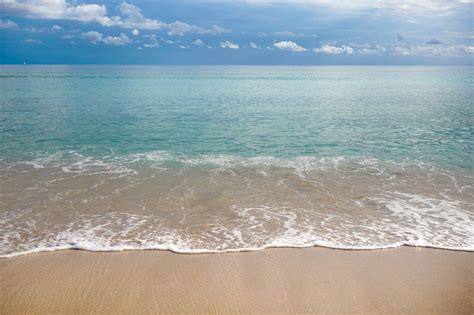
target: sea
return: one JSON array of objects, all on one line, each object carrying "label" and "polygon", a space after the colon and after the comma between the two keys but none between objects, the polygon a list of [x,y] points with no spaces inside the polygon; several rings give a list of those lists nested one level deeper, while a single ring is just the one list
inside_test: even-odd
[{"label": "sea", "polygon": [[474,136],[474,67],[362,66],[131,66],[1,65],[0,70],[0,257],[10,257],[27,253],[68,249],[111,251],[156,249],[184,253],[214,253],[257,250],[273,247],[301,247],[318,246],[341,249],[368,250],[397,247],[405,245],[467,251],[474,251]]}]

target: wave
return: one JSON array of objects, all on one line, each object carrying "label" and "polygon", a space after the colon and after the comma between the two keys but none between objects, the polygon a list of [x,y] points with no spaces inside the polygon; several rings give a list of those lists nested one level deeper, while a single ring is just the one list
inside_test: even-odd
[{"label": "wave", "polygon": [[268,156],[246,157],[227,155],[189,156],[160,151],[122,155],[113,154],[96,156],[76,151],[62,151],[52,154],[39,154],[33,159],[25,161],[0,161],[0,179],[5,189],[0,193],[4,210],[0,212],[0,257],[11,257],[27,253],[68,249],[79,249],[92,251],[169,250],[178,253],[213,253],[260,250],[272,247],[309,247],[316,246],[341,249],[365,250],[409,246],[416,246],[468,251],[474,251],[472,172],[450,170],[415,161],[386,161],[361,157],[315,157],[305,156],[286,158]]},{"label": "wave", "polygon": [[329,171],[343,167],[360,167],[360,170],[379,172],[390,166],[402,169],[406,167],[414,167],[432,170],[438,167],[420,160],[380,160],[376,158],[364,156],[299,156],[291,157],[257,156],[244,157],[236,155],[218,154],[184,155],[166,151],[156,151],[126,154],[88,154],[81,151],[70,150],[51,153],[46,152],[38,153],[33,158],[19,161],[0,159],[0,166],[4,169],[14,169],[18,167],[30,167],[34,169],[56,168],[65,173],[97,173],[95,172],[134,174],[137,168],[144,166],[159,167],[167,167],[206,166],[220,168],[247,167],[275,167],[292,168],[302,172],[314,170],[324,170]]},{"label": "wave", "polygon": [[248,208],[233,206],[233,214],[237,219],[221,222],[227,218],[220,218],[216,221],[195,222],[202,227],[192,231],[187,230],[192,222],[183,222],[183,228],[171,227],[170,223],[157,216],[148,216],[124,213],[111,213],[79,216],[72,222],[62,225],[55,231],[51,230],[38,233],[37,223],[33,218],[23,219],[23,226],[18,225],[17,214],[10,213],[11,217],[4,216],[0,221],[0,231],[3,236],[1,257],[6,258],[30,253],[70,249],[93,251],[164,250],[185,254],[218,253],[262,250],[268,248],[289,247],[300,248],[313,246],[348,250],[369,250],[393,248],[404,246],[424,247],[462,251],[474,251],[474,236],[471,229],[473,221],[472,212],[463,210],[463,204],[456,201],[438,200],[416,195],[400,194],[378,200],[390,213],[381,217],[366,216],[362,218],[353,217],[345,213],[319,213],[306,209],[296,209],[265,206]]}]

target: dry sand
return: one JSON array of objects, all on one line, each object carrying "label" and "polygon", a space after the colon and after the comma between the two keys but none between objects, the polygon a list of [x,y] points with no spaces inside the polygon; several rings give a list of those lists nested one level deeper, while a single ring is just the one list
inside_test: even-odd
[{"label": "dry sand", "polygon": [[388,313],[474,313],[473,253],[403,247],[396,249],[369,251],[348,251],[319,248],[293,249],[272,249],[256,252],[219,254],[185,255],[162,251],[143,251],[112,253],[98,253],[72,250],[28,255],[9,259],[0,259],[0,314],[21,313],[149,313],[165,312],[278,313],[313,312],[336,313]]}]

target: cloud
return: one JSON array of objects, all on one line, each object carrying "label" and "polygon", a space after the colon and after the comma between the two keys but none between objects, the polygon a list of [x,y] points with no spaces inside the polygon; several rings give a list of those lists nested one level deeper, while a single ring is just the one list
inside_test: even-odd
[{"label": "cloud", "polygon": [[370,48],[363,48],[361,49],[360,49],[356,52],[366,55],[379,54],[380,52],[379,50]]},{"label": "cloud", "polygon": [[143,45],[144,47],[149,48],[158,48],[159,46],[159,44],[155,42],[153,43],[147,43]]},{"label": "cloud", "polygon": [[32,33],[39,33],[53,31],[58,31],[62,29],[60,26],[55,25],[51,27],[28,27],[23,29],[24,31]]},{"label": "cloud", "polygon": [[186,33],[198,32],[201,28],[196,26],[190,25],[186,23],[178,21],[175,21],[175,22],[168,24],[166,27],[168,30],[167,34],[171,36],[182,36]]},{"label": "cloud", "polygon": [[43,43],[39,40],[31,39],[27,39],[23,41],[26,43],[31,44],[41,44]]},{"label": "cloud", "polygon": [[5,14],[11,14],[23,16],[28,18],[49,19],[57,19],[74,20],[86,22],[91,21],[96,21],[105,16],[107,12],[105,5],[91,4],[82,4],[76,5],[70,4],[64,0],[2,0],[0,3],[0,10]]},{"label": "cloud", "polygon": [[167,23],[153,19],[146,18],[142,13],[140,8],[132,4],[123,1],[118,8],[121,16],[114,16],[110,17],[104,16],[99,19],[99,23],[105,26],[110,27],[115,26],[129,29],[146,30],[167,30],[167,34],[171,36],[182,36],[186,33],[193,33],[214,35],[218,34],[231,32],[231,30],[225,29],[215,25],[210,28],[205,28],[178,21]]},{"label": "cloud", "polygon": [[108,27],[119,27],[128,29],[147,30],[167,30],[169,35],[183,35],[186,33],[193,33],[214,35],[231,32],[231,30],[214,25],[210,28],[206,28],[185,23],[180,21],[176,21],[170,24],[154,19],[146,18],[142,13],[140,8],[132,4],[123,1],[118,7],[120,15],[108,17],[106,6],[92,3],[88,4],[72,4],[65,0],[0,0],[0,11],[4,12],[8,14],[18,15],[29,18],[42,19],[56,19],[73,20],[85,22],[97,22],[103,26]]},{"label": "cloud", "polygon": [[473,46],[461,45],[454,45],[450,46],[442,45],[429,45],[425,44],[423,45],[411,45],[413,46],[405,45],[400,45],[391,47],[391,50],[394,55],[405,56],[459,56],[465,54],[469,54],[474,52]]},{"label": "cloud", "polygon": [[174,41],[172,40],[167,39],[160,37],[160,40],[165,43],[168,44],[178,44],[182,42],[179,40]]},{"label": "cloud", "polygon": [[16,28],[18,25],[14,22],[10,20],[6,19],[5,20],[1,19],[0,20],[0,29],[7,29]]},{"label": "cloud", "polygon": [[166,25],[165,27],[168,31],[167,34],[171,36],[182,36],[186,33],[195,33],[200,34],[215,35],[223,33],[228,33],[232,31],[228,29],[221,28],[215,25],[208,29],[178,21],[174,22]]},{"label": "cloud", "polygon": [[428,11],[450,11],[463,5],[470,4],[474,1],[470,0],[356,0],[340,0],[336,1],[330,0],[261,0],[246,0],[245,2],[253,4],[262,4],[266,5],[271,4],[313,5],[338,10],[373,10],[382,9],[395,10],[403,12]]},{"label": "cloud", "polygon": [[276,36],[280,36],[295,37],[299,35],[299,34],[294,33],[290,31],[282,31],[278,32],[274,32],[273,35]]},{"label": "cloud", "polygon": [[289,31],[276,31],[278,32],[273,32],[273,35],[277,37],[317,37],[317,35],[315,34],[310,34],[296,33]]},{"label": "cloud", "polygon": [[201,47],[205,44],[204,43],[201,39],[196,39],[196,40],[192,42],[192,44],[197,46]]},{"label": "cloud", "polygon": [[238,49],[241,47],[237,44],[229,41],[224,41],[226,42],[221,42],[220,45],[221,48]]},{"label": "cloud", "polygon": [[379,45],[372,45],[367,43],[363,44],[359,44],[351,42],[346,46],[353,49],[353,53],[358,53],[364,55],[369,55],[380,54],[386,52],[387,49],[383,46]]},{"label": "cloud", "polygon": [[312,50],[317,53],[332,54],[351,54],[355,51],[352,47],[344,45],[338,46],[333,45],[329,44],[326,44],[319,48],[316,48]]},{"label": "cloud", "polygon": [[152,34],[154,35],[144,35],[143,37],[148,39],[148,43],[143,44],[143,47],[148,48],[158,48],[160,46],[156,37],[156,35]]},{"label": "cloud", "polygon": [[250,41],[249,46],[254,49],[259,49],[259,46],[253,42],[251,42]]},{"label": "cloud", "polygon": [[92,43],[96,43],[101,41],[103,39],[103,35],[100,33],[96,31],[88,31],[90,32],[85,32],[81,34],[81,38],[89,41]]},{"label": "cloud", "polygon": [[138,29],[134,29],[131,31],[132,35],[137,36],[139,35],[139,33]]},{"label": "cloud", "polygon": [[81,34],[81,38],[87,40],[92,43],[94,44],[98,43],[102,43],[107,45],[111,45],[122,46],[126,44],[131,43],[130,39],[124,34],[123,33],[118,36],[108,36],[104,37],[103,34],[100,33],[96,31],[90,31]]},{"label": "cloud", "polygon": [[402,42],[400,41],[404,41],[404,37],[402,35],[398,34],[396,34],[397,41]]},{"label": "cloud", "polygon": [[226,33],[230,33],[232,30],[219,27],[215,25],[214,25],[209,29],[207,29],[199,27],[196,32],[197,33],[201,34],[216,35]]},{"label": "cloud", "polygon": [[308,50],[301,46],[300,47],[297,43],[290,41],[283,41],[275,43],[274,44],[273,46],[281,50],[283,50],[295,52],[301,52],[306,51]]},{"label": "cloud", "polygon": [[465,46],[464,49],[465,52],[469,54],[474,54],[474,46]]},{"label": "cloud", "polygon": [[427,45],[439,45],[443,44],[442,42],[437,39],[433,38],[426,42]]},{"label": "cloud", "polygon": [[165,28],[166,24],[157,20],[151,19],[144,17],[142,13],[140,8],[134,5],[130,4],[126,2],[122,2],[119,6],[118,9],[122,16],[114,16],[110,17],[104,16],[99,19],[99,23],[105,26],[118,26],[123,28],[134,29],[140,29],[155,30]]},{"label": "cloud", "polygon": [[130,40],[126,35],[122,33],[118,36],[108,36],[104,38],[103,38],[102,42],[107,45],[116,45],[121,46],[132,42]]}]

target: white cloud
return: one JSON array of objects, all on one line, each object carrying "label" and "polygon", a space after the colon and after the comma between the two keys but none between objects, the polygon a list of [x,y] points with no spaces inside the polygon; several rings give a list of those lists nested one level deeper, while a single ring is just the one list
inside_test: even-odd
[{"label": "white cloud", "polygon": [[105,16],[98,20],[104,26],[119,26],[124,28],[133,29],[143,29],[154,30],[161,29],[165,28],[166,24],[160,21],[144,17],[142,13],[140,8],[134,5],[130,4],[126,2],[122,2],[119,6],[118,9],[122,16],[115,16],[109,17]]},{"label": "white cloud", "polygon": [[101,25],[110,27],[112,26],[116,26],[129,29],[146,30],[167,30],[167,34],[171,36],[182,36],[186,33],[193,33],[215,35],[217,34],[231,32],[231,30],[221,28],[215,25],[210,28],[209,29],[185,23],[186,22],[176,21],[171,23],[167,23],[153,19],[146,18],[142,13],[140,8],[132,4],[123,1],[118,7],[121,16],[116,16],[108,17],[106,16],[102,17],[98,20]]},{"label": "white cloud", "polygon": [[103,34],[100,33],[96,31],[90,31],[81,34],[81,38],[87,40],[92,43],[96,44],[97,43],[103,43],[107,45],[116,45],[121,46],[126,44],[131,43],[130,39],[124,34],[123,33],[118,36],[108,36],[104,37]]},{"label": "white cloud", "polygon": [[455,45],[451,46],[445,45],[429,45],[426,44],[422,45],[411,45],[413,46],[405,45],[400,45],[391,47],[391,51],[392,51],[394,55],[405,56],[457,56],[465,54],[469,54],[474,53],[474,47],[465,45]]},{"label": "white cloud", "polygon": [[279,37],[317,37],[317,35],[315,34],[310,34],[296,33],[289,31],[277,31],[279,32],[274,32],[273,35]]},{"label": "white cloud", "polygon": [[354,50],[352,47],[344,45],[338,46],[333,45],[329,44],[326,44],[319,48],[316,48],[312,50],[317,53],[332,54],[352,54]]},{"label": "white cloud", "polygon": [[182,36],[186,33],[195,32],[197,32],[200,28],[196,26],[190,25],[186,23],[178,21],[175,21],[175,22],[168,24],[166,27],[168,30],[167,34],[171,36]]},{"label": "white cloud", "polygon": [[295,52],[301,52],[306,51],[308,50],[301,46],[300,46],[294,42],[290,41],[282,41],[277,43],[276,44],[275,42],[273,46],[281,50],[285,50]]},{"label": "white cloud", "polygon": [[28,18],[51,19],[61,19],[82,21],[86,22],[91,21],[96,21],[106,15],[107,11],[105,5],[91,4],[84,4],[74,5],[69,3],[64,0],[2,0],[0,3],[0,11],[10,14],[15,14],[27,17]]},{"label": "white cloud", "polygon": [[41,44],[43,43],[39,40],[31,39],[27,39],[23,41],[26,43],[33,44]]},{"label": "white cloud", "polygon": [[241,47],[237,44],[229,41],[224,41],[226,42],[221,42],[220,45],[221,48],[238,49]]},{"label": "white cloud", "polygon": [[165,43],[168,44],[178,44],[182,42],[179,40],[174,41],[172,40],[167,39],[160,37],[160,40]]},{"label": "white cloud", "polygon": [[228,33],[232,30],[221,28],[215,25],[208,29],[178,21],[174,22],[166,25],[164,28],[168,30],[167,34],[171,36],[182,36],[186,33],[192,33],[212,35],[216,35],[222,33]]},{"label": "white cloud", "polygon": [[466,53],[473,54],[474,54],[474,46],[466,46],[464,49]]},{"label": "white cloud", "polygon": [[139,33],[138,29],[134,29],[131,31],[132,35],[137,36],[139,35]]},{"label": "white cloud", "polygon": [[157,43],[151,43],[147,44],[142,45],[147,48],[158,48],[159,46],[159,44]]},{"label": "white cloud", "polygon": [[294,37],[299,35],[297,34],[296,34],[290,31],[282,31],[278,32],[274,32],[273,35],[276,36],[283,36]]},{"label": "white cloud", "polygon": [[[386,50],[387,49],[383,46],[375,44],[376,45],[367,44],[369,43],[361,44],[360,44],[352,42],[345,46],[353,49],[353,51],[351,52],[366,55],[383,54]],[[323,48],[316,48],[321,50]],[[331,44],[328,45],[332,46]],[[345,49],[348,50],[348,48]]]},{"label": "white cloud", "polygon": [[383,52],[385,52],[387,50],[386,47],[379,45],[376,44],[375,47],[378,51]]},{"label": "white cloud", "polygon": [[1,19],[0,20],[0,29],[7,29],[16,28],[18,25],[14,22],[10,20],[6,19],[5,20]]},{"label": "white cloud", "polygon": [[225,33],[230,33],[232,30],[219,27],[215,25],[214,25],[209,29],[204,29],[199,33],[204,34],[215,35]]},{"label": "white cloud", "polygon": [[100,33],[96,31],[88,31],[90,32],[85,32],[81,34],[81,38],[89,41],[94,44],[98,42],[102,41],[103,37],[104,36]]},{"label": "white cloud", "polygon": [[360,48],[357,52],[365,55],[380,54],[380,51],[376,49],[368,48],[362,48],[361,50]]},{"label": "white cloud", "polygon": [[251,42],[250,41],[249,46],[254,49],[259,49],[259,46],[253,42]]},{"label": "white cloud", "polygon": [[196,39],[196,40],[192,42],[192,44],[198,46],[202,47],[204,44],[204,42],[200,39]]},{"label": "white cloud", "polygon": [[103,38],[102,42],[107,45],[116,45],[121,46],[132,42],[130,40],[126,35],[122,33],[118,36],[108,36],[104,38]]},{"label": "white cloud", "polygon": [[23,16],[28,18],[43,19],[56,19],[73,20],[85,22],[97,22],[106,27],[120,27],[128,29],[147,30],[167,30],[169,35],[183,35],[186,33],[193,33],[213,35],[230,32],[232,31],[215,25],[210,28],[206,28],[185,23],[180,21],[176,21],[172,23],[167,23],[153,19],[146,18],[142,13],[140,8],[132,4],[123,1],[118,8],[121,16],[107,16],[107,11],[106,6],[92,3],[88,4],[75,4],[75,1],[59,0],[0,0],[0,11],[3,13]]},{"label": "white cloud", "polygon": [[51,28],[52,31],[59,31],[63,28],[62,27],[57,25],[53,25]]},{"label": "white cloud", "polygon": [[145,43],[143,46],[146,48],[158,48],[159,46],[158,39],[157,41],[156,35],[148,35],[143,37],[148,38],[149,42],[150,43]]}]

